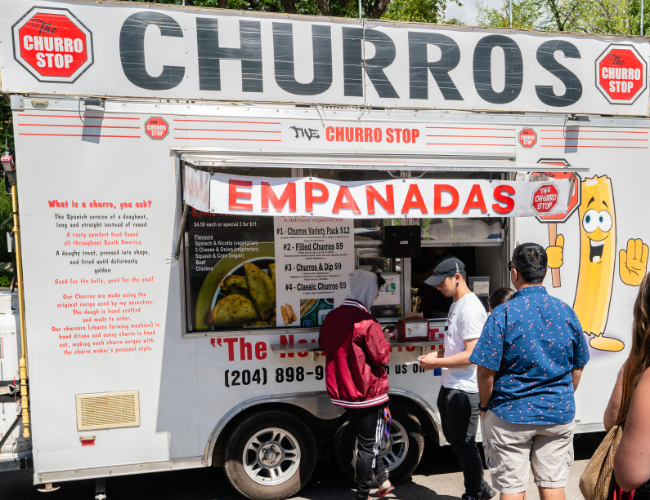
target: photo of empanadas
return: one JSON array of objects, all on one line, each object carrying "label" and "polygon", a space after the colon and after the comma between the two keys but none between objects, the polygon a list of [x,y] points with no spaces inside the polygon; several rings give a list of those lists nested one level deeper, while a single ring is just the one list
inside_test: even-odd
[{"label": "photo of empanadas", "polygon": [[276,265],[275,263],[271,263],[268,268],[269,272],[269,276],[270,276],[274,286],[276,285]]},{"label": "photo of empanadas", "polygon": [[284,305],[280,307],[281,311],[281,314],[285,325],[290,324],[290,318],[285,306]]},{"label": "photo of empanadas", "polygon": [[269,326],[269,322],[268,324],[266,321],[259,320],[249,324],[244,325],[247,327],[254,328],[264,328]]},{"label": "photo of empanadas", "polygon": [[247,263],[244,266],[249,293],[254,305],[262,319],[266,320],[272,316],[275,310],[276,293],[274,284],[270,277],[255,264]]},{"label": "photo of empanadas", "polygon": [[247,323],[259,320],[259,315],[251,300],[241,295],[229,295],[218,301],[208,317],[207,324],[218,328],[231,327],[241,327]]},{"label": "photo of empanadas", "polygon": [[250,298],[247,280],[244,276],[230,275],[225,278],[221,284],[221,288],[222,292],[226,295],[231,295],[235,294],[242,295],[246,297]]},{"label": "photo of empanadas", "polygon": [[[254,321],[261,320],[268,322],[275,313],[275,288],[272,283],[270,266],[275,264],[275,244],[271,241],[241,246],[220,260],[203,280],[194,308],[195,312],[195,329],[199,331],[223,328],[227,329],[232,327],[218,327],[212,323],[208,323],[214,309],[219,302],[232,295],[243,296],[253,303],[253,307],[259,313],[255,318],[239,326],[245,328]],[[267,301],[271,303],[272,314],[263,319],[251,295],[250,284],[244,265],[249,263],[253,264],[261,273],[267,276],[267,281],[262,278],[256,281],[266,281],[266,286],[258,287],[265,291],[269,285],[272,290],[271,301],[259,299],[260,307],[264,306],[268,309]]]}]

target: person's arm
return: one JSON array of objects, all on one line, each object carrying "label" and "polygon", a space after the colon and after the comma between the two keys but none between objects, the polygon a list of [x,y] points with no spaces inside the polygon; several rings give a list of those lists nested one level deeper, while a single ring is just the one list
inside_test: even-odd
[{"label": "person's arm", "polygon": [[461,352],[448,357],[443,357],[439,355],[435,358],[429,355],[419,358],[420,366],[425,369],[444,368],[458,368],[472,365],[469,359],[473,352],[486,322],[486,315],[481,305],[481,312],[470,310],[463,313],[459,319],[459,332],[466,348]]},{"label": "person's arm", "polygon": [[628,492],[645,484],[650,478],[650,434],[650,427],[648,423],[648,415],[650,415],[650,370],[646,370],[634,391],[626,419],[622,438],[614,459],[614,467],[616,480],[623,490]]},{"label": "person's arm", "polygon": [[444,350],[442,351],[432,352],[424,356],[419,356],[419,366],[425,369],[425,370],[439,368],[457,368],[472,365],[469,359],[478,341],[478,338],[474,339],[464,340],[465,350],[459,353],[449,357],[444,357]]},{"label": "person's arm", "polygon": [[623,390],[623,382],[627,361],[619,371],[616,382],[603,417],[604,426],[606,431],[609,431],[613,426],[617,424],[618,416],[619,415],[622,402]]},{"label": "person's arm", "polygon": [[583,370],[590,358],[589,349],[583,330],[578,318],[572,310],[571,312],[573,317],[569,319],[569,324],[574,333],[573,354],[572,385],[573,383],[574,392],[577,390]]},{"label": "person's arm", "polygon": [[[487,407],[491,399],[492,395],[496,371],[479,365],[477,367],[477,377],[479,393],[480,402],[479,406],[485,408]],[[481,417],[485,417],[485,412],[481,412]]]},{"label": "person's arm", "polygon": [[388,364],[390,357],[390,344],[386,339],[382,330],[379,324],[373,321],[368,321],[363,325],[361,333],[359,337],[365,345],[365,350],[367,358],[370,364],[379,367],[383,367]]},{"label": "person's arm", "polygon": [[572,383],[574,390],[574,392],[577,391],[578,386],[580,381],[583,370],[583,366],[579,368],[574,368],[572,371]]},{"label": "person's arm", "polygon": [[[504,325],[506,321],[504,308],[497,308],[488,318],[483,329],[482,333],[475,350],[470,359],[471,362],[477,365],[477,380],[479,392],[480,407],[487,408],[492,398],[496,373],[500,368],[504,352],[505,336],[503,332],[505,331]],[[481,412],[481,417],[485,417],[485,412]]]}]

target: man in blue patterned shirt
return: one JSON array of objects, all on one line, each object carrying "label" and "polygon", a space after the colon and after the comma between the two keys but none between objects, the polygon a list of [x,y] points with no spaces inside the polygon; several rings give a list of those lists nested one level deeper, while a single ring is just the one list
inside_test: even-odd
[{"label": "man in blue patterned shirt", "polygon": [[589,360],[589,351],[578,318],[569,305],[549,295],[542,285],[547,269],[547,256],[544,248],[534,243],[525,243],[516,248],[509,266],[511,280],[517,290],[511,300],[497,307],[488,318],[470,360],[478,366],[477,370],[484,449],[494,488],[501,492],[501,500],[523,500],[528,481],[529,460],[542,500],[564,500],[564,488],[573,459],[573,442],[575,407],[574,392],[577,388],[583,368]]}]

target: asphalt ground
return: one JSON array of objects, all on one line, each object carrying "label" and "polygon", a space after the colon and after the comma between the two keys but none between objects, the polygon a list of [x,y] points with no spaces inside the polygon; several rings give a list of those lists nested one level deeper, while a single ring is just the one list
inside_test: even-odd
[{"label": "asphalt ground", "polygon": [[[243,500],[229,485],[221,469],[217,468],[207,468],[109,478],[107,485],[107,500]],[[449,447],[440,447],[431,441],[427,441],[423,458],[411,479],[399,485],[393,494],[385,498],[405,500],[446,500],[459,499],[464,491],[462,474],[459,463]],[[90,480],[61,483],[58,491],[47,493],[39,493],[33,483],[32,471],[13,471],[0,473],[0,500],[94,500],[95,482]],[[354,500],[354,485],[346,479],[333,462],[318,463],[311,481],[294,500]],[[575,462],[570,471],[569,481],[565,490],[567,500],[583,500],[578,487],[579,479],[588,461],[604,436],[603,433],[577,435],[575,442]],[[531,475],[527,500],[538,500],[539,496]],[[378,498],[373,490],[371,497]],[[488,482],[490,473],[485,471]]]}]

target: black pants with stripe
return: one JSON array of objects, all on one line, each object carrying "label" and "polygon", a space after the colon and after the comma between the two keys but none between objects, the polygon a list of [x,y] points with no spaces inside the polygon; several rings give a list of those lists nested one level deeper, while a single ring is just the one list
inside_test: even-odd
[{"label": "black pants with stripe", "polygon": [[383,411],[390,404],[387,402],[371,407],[350,410],[356,419],[358,431],[358,446],[356,468],[357,486],[356,499],[364,500],[368,498],[373,478],[373,471],[379,485],[386,481],[387,477],[384,463],[380,455],[380,448],[385,426]]}]

